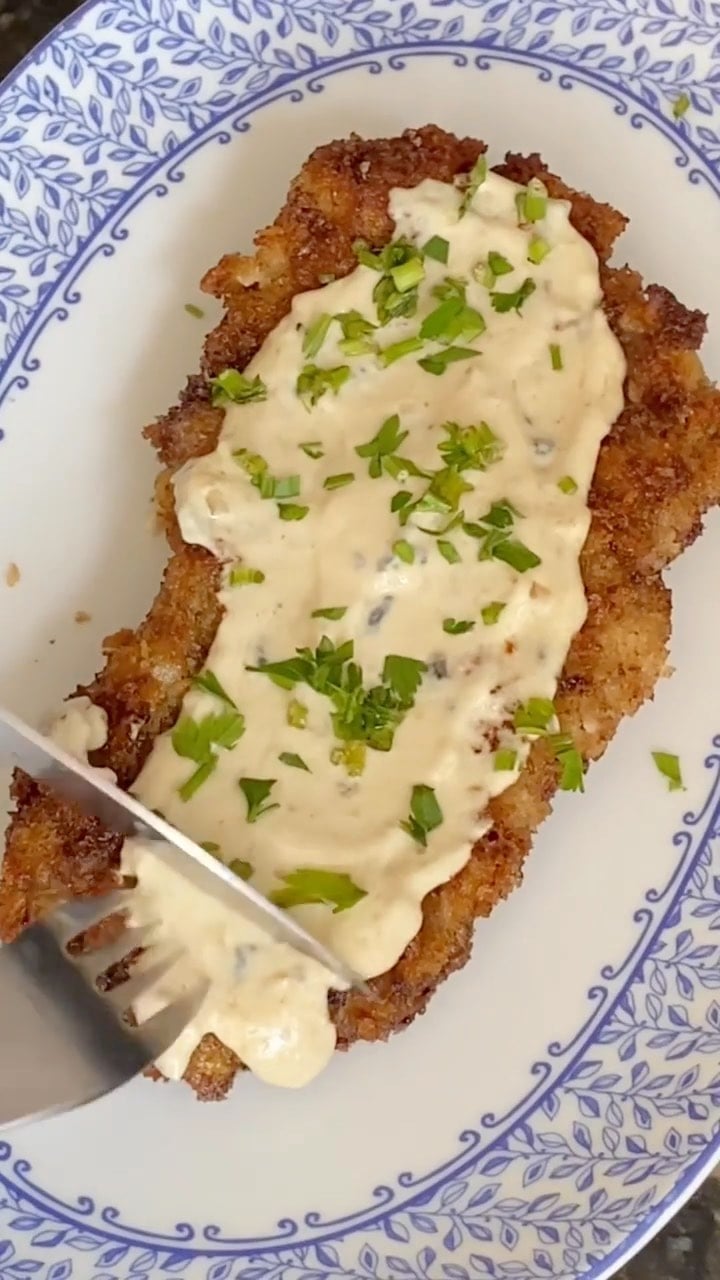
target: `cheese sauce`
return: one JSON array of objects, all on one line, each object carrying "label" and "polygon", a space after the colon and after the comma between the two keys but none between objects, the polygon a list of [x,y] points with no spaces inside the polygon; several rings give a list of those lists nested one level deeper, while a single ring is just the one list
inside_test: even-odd
[{"label": "cheese sauce", "polygon": [[[587,614],[578,558],[589,528],[587,498],[601,441],[622,409],[625,358],[604,317],[596,254],[569,222],[569,206],[531,190],[535,220],[529,224],[525,190],[489,172],[461,217],[461,190],[432,181],[390,194],[397,238],[433,252],[391,277],[362,264],[346,278],[298,296],[244,374],[265,386],[266,396],[228,405],[216,451],[185,466],[175,477],[177,513],[184,539],[210,549],[227,566],[221,596],[224,616],[206,663],[204,681],[183,700],[182,732],[160,736],[134,788],[136,795],[269,893],[281,890],[306,927],[367,978],[391,968],[420,927],[423,897],[462,869],[487,824],[487,801],[513,783],[529,751],[529,735],[515,729],[512,716],[532,699],[552,699],[570,643]],[[167,1076],[180,1077],[200,1036],[212,1031],[263,1079],[279,1085],[302,1086],[326,1065],[336,1041],[326,1002],[333,976],[195,891],[136,841],[126,842],[123,870],[138,877],[134,919],[160,919],[159,934],[185,943],[189,957],[138,1010],[143,1017],[200,972],[212,979],[208,997],[192,1025],[159,1064]],[[311,649],[305,673],[323,636],[339,647],[351,639],[363,689],[384,688],[395,708],[382,748],[338,736],[337,709],[320,678],[288,668],[278,684],[259,668]],[[378,292],[397,287],[418,300],[415,310],[371,331],[321,319],[353,313],[378,326]],[[298,395],[298,377],[307,364],[335,372],[320,396]]]}]

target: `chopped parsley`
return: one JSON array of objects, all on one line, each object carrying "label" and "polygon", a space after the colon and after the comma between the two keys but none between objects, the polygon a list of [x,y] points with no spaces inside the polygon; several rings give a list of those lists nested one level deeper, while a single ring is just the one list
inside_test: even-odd
[{"label": "chopped parsley", "polygon": [[244,448],[233,451],[233,459],[249,476],[251,484],[257,489],[263,499],[285,499],[298,496],[300,492],[300,476],[296,474],[283,477],[275,477],[270,473],[267,462],[263,457]]},{"label": "chopped parsley", "polygon": [[279,517],[285,521],[298,521],[304,519],[307,515],[310,509],[306,506],[289,502],[280,502],[277,504]]},{"label": "chopped parsley", "polygon": [[441,428],[449,438],[439,443],[438,448],[447,466],[453,467],[460,471],[468,469],[483,470],[500,459],[504,451],[504,445],[487,424],[483,421],[478,425],[461,426],[453,422],[445,422]]},{"label": "chopped parsley", "polygon": [[216,676],[211,670],[208,669],[194,677],[192,682],[195,687],[200,689],[215,696],[237,711],[237,707],[234,701],[226,691]]},{"label": "chopped parsley", "polygon": [[516,751],[511,749],[500,749],[495,752],[493,765],[494,771],[501,772],[516,770],[517,766],[518,756]]},{"label": "chopped parsley", "polygon": [[336,621],[343,618],[347,611],[347,606],[331,607],[319,608],[311,612],[311,618],[321,618]]},{"label": "chopped parsley", "polygon": [[542,563],[540,558],[520,541],[511,537],[515,519],[520,513],[505,499],[491,505],[490,510],[476,522],[464,521],[462,526],[465,533],[479,541],[478,559],[497,559],[509,565],[521,574]]},{"label": "chopped parsley", "polygon": [[514,269],[512,264],[501,254],[490,250],[486,265],[481,268],[480,263],[473,273],[476,279],[489,289],[493,288],[498,277],[511,273]]},{"label": "chopped parsley", "polygon": [[544,218],[547,212],[547,193],[543,184],[538,179],[531,179],[525,190],[516,194],[516,205],[519,221],[523,224],[535,223]]},{"label": "chopped parsley", "polygon": [[299,754],[291,752],[281,752],[278,757],[281,762],[288,766],[311,772],[309,767]]},{"label": "chopped parsley", "polygon": [[472,341],[483,333],[486,327],[484,319],[479,312],[467,304],[464,283],[447,276],[445,281],[432,292],[442,297],[441,303],[424,318],[420,330],[420,339],[433,340],[449,345],[455,342],[466,343]]},{"label": "chopped parsley", "polygon": [[245,881],[249,880],[253,874],[253,867],[251,863],[247,861],[239,859],[232,859],[228,865],[230,870],[239,878]]},{"label": "chopped parsley", "polygon": [[427,847],[427,838],[430,833],[442,824],[444,819],[442,811],[433,788],[424,784],[415,784],[412,789],[409,817],[400,823],[401,827],[419,844],[423,847]]},{"label": "chopped parsley", "polygon": [[334,914],[350,909],[366,896],[366,891],[358,887],[348,874],[312,868],[300,868],[280,878],[284,887],[273,891],[270,895],[270,900],[276,905],[284,909],[290,909],[297,906],[318,904],[332,907]]},{"label": "chopped parsley", "polygon": [[202,319],[205,317],[205,313],[200,307],[195,304],[190,303],[186,303],[184,308],[187,314],[196,319]]},{"label": "chopped parsley", "polygon": [[395,453],[397,449],[407,436],[409,432],[400,430],[400,417],[395,413],[385,421],[375,436],[365,444],[355,447],[355,452],[359,457],[369,459],[368,471],[371,478],[379,478],[383,470],[383,459]]},{"label": "chopped parsley", "polygon": [[667,780],[669,791],[684,790],[680,761],[677,755],[661,751],[654,751],[651,756],[659,773]]},{"label": "chopped parsley", "polygon": [[577,492],[578,488],[577,483],[571,475],[565,475],[558,480],[557,486],[565,495],[572,495]]},{"label": "chopped parsley", "polygon": [[237,370],[228,368],[209,381],[213,405],[217,407],[225,407],[230,404],[242,404],[263,401],[267,398],[267,387],[259,376],[249,379],[243,374]]},{"label": "chopped parsley", "polygon": [[445,373],[450,364],[476,357],[482,353],[470,348],[451,346],[441,351],[420,359],[418,363],[426,372],[439,376]]},{"label": "chopped parsley", "polygon": [[551,246],[541,237],[534,236],[531,240],[528,248],[527,259],[534,265],[539,265],[551,251]]},{"label": "chopped parsley", "polygon": [[481,618],[484,625],[488,626],[495,625],[499,619],[506,606],[505,602],[496,601],[492,601],[481,609]]},{"label": "chopped parsley", "polygon": [[332,475],[325,478],[323,482],[323,489],[331,491],[343,487],[354,481],[355,477],[354,473],[347,472]]},{"label": "chopped parsley", "polygon": [[438,539],[437,546],[440,553],[448,563],[453,564],[457,563],[461,561],[461,556],[454,544],[450,540]]},{"label": "chopped parsley", "polygon": [[248,823],[253,823],[270,811],[279,807],[277,803],[266,803],[272,790],[276,783],[276,779],[257,779],[242,777],[238,784],[245,797],[247,805],[246,819]]},{"label": "chopped parsley", "polygon": [[254,584],[260,584],[265,581],[265,575],[263,571],[240,564],[231,568],[229,575],[229,585],[233,587]]},{"label": "chopped parsley", "polygon": [[450,635],[457,635],[464,634],[474,629],[476,623],[471,620],[458,620],[448,617],[443,620],[443,630]]},{"label": "chopped parsley", "polygon": [[583,791],[585,766],[581,755],[576,747],[570,734],[551,730],[551,726],[557,723],[557,716],[553,700],[541,697],[535,697],[518,706],[515,711],[513,721],[515,730],[527,737],[545,737],[562,769],[559,784],[560,789],[568,791]]},{"label": "chopped parsley", "polygon": [[554,703],[550,699],[538,697],[532,697],[524,704],[520,704],[515,710],[513,720],[515,730],[528,736],[544,736],[548,731],[551,724],[556,718]]},{"label": "chopped parsley", "polygon": [[300,449],[309,457],[314,460],[318,460],[324,456],[324,450],[320,441],[313,441],[309,442],[304,442],[299,445]]},{"label": "chopped parsley", "polygon": [[302,347],[302,354],[310,359],[318,354],[327,336],[333,317],[326,313],[322,313],[305,331]]},{"label": "chopped parsley", "polygon": [[413,547],[407,540],[399,539],[393,543],[392,551],[395,556],[405,563],[410,564],[414,563],[415,557],[415,552]]},{"label": "chopped parsley", "polygon": [[536,290],[536,283],[528,277],[517,290],[510,292],[491,292],[490,297],[493,308],[497,313],[508,313],[514,310],[519,314],[525,302]]},{"label": "chopped parsley", "polygon": [[286,715],[286,719],[289,726],[303,731],[307,726],[308,710],[307,706],[296,699],[291,699],[288,705]]},{"label": "chopped parsley", "polygon": [[342,765],[350,777],[361,776],[365,768],[367,751],[365,742],[359,741],[347,741],[332,750],[330,756],[331,763],[337,766]]},{"label": "chopped parsley", "polygon": [[314,407],[326,392],[331,391],[336,396],[350,376],[350,368],[346,365],[325,369],[311,363],[305,365],[298,376],[296,384],[296,393],[307,409]]},{"label": "chopped parsley", "polygon": [[488,169],[486,155],[480,155],[474,164],[469,174],[467,184],[464,189],[459,208],[459,218],[463,218],[471,207],[474,198],[481,185],[486,181]]},{"label": "chopped parsley", "polygon": [[198,721],[188,716],[182,717],[172,732],[171,739],[173,748],[179,756],[192,760],[198,767],[186,782],[181,785],[178,790],[181,799],[186,802],[210,776],[217,764],[217,753],[219,749],[231,750],[246,730],[244,716],[235,710],[229,710],[215,715],[211,714]]},{"label": "chopped parsley", "polygon": [[373,289],[373,300],[376,305],[378,318],[382,327],[399,316],[411,316],[415,314],[418,301],[418,285],[424,276],[424,265],[421,251],[414,245],[402,239],[388,245],[377,254],[373,254],[366,246],[359,242],[355,244],[355,251],[360,263],[380,273],[381,277]]},{"label": "chopped parsley", "polygon": [[449,254],[449,242],[441,236],[433,235],[423,247],[422,251],[425,257],[428,257],[444,265],[447,265]]},{"label": "chopped parsley", "polygon": [[345,313],[339,313],[335,318],[340,324],[343,336],[339,344],[340,349],[344,355],[354,357],[375,352],[375,346],[370,336],[376,331],[376,326],[366,319],[360,312],[355,310]]},{"label": "chopped parsley", "polygon": [[380,364],[386,368],[401,359],[422,349],[424,345],[422,338],[418,337],[410,337],[377,351],[377,357]]}]

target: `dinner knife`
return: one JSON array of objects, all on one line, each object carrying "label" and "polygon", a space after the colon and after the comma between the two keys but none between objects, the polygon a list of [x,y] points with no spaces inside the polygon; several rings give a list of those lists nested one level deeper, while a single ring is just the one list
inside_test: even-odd
[{"label": "dinner knife", "polygon": [[346,984],[371,994],[365,982],[349,967],[303,928],[293,916],[277,907],[256,889],[163,818],[148,809],[133,797],[99,775],[97,770],[80,762],[53,742],[28,726],[10,711],[0,707],[0,760],[18,766],[38,780],[51,784],[55,791],[101,821],[110,830],[120,835],[138,837],[151,843],[155,855],[170,868],[179,871],[201,891],[212,895],[224,904],[241,911],[278,941],[285,943],[324,966]]}]

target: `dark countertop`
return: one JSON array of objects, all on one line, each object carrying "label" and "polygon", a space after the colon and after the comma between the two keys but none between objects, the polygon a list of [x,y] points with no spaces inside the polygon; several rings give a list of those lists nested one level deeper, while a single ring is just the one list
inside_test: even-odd
[{"label": "dark countertop", "polygon": [[[720,1280],[720,1171],[711,1177],[689,1203],[640,1255],[617,1275],[616,1280]],[[0,0],[0,79],[59,21],[79,7],[78,0]]]}]

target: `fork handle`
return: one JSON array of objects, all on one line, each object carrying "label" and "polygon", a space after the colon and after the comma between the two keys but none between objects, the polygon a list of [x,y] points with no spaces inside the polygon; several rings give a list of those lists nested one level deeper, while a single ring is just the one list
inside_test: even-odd
[{"label": "fork handle", "polygon": [[106,1046],[118,1043],[116,1014],[99,999],[79,970],[69,961],[52,932],[40,923],[28,927],[15,942],[0,948],[0,1008],[3,1014],[4,1035],[0,1060],[0,1128],[81,1105],[105,1093],[143,1069],[145,1062],[141,1046],[128,1035],[110,1063]]}]

